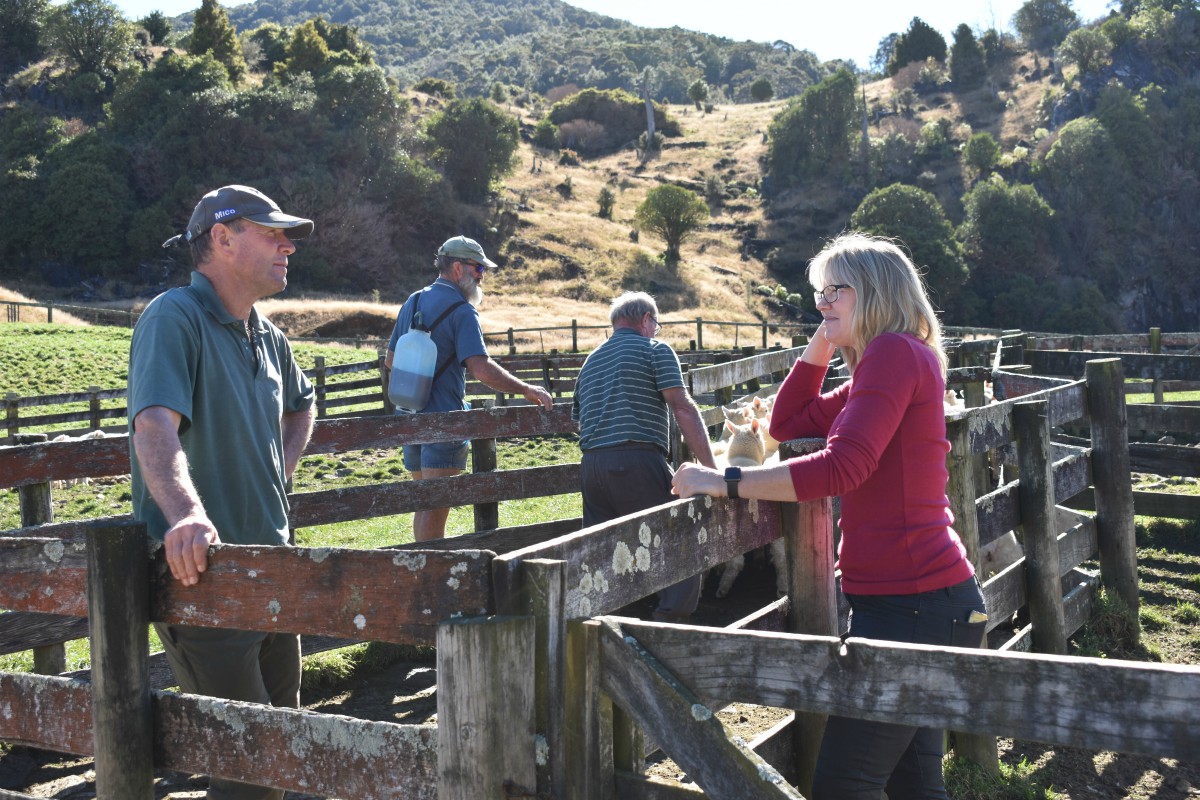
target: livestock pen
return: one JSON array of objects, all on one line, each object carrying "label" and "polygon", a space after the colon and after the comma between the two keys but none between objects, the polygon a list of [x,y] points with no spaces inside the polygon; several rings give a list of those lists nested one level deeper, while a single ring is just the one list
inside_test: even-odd
[{"label": "livestock pen", "polygon": [[[970,651],[839,639],[832,563],[833,517],[829,500],[798,504],[691,498],[581,531],[573,520],[515,530],[488,530],[438,543],[375,551],[217,546],[212,553],[214,568],[196,587],[175,587],[130,520],[38,524],[0,534],[0,608],[105,621],[92,629],[92,678],[12,674],[0,675],[0,739],[95,756],[99,796],[148,798],[153,768],[191,770],[337,797],[477,797],[542,793],[556,797],[798,797],[806,790],[822,715],[831,713],[944,727],[985,740],[1001,734],[1127,752],[1195,758],[1200,751],[1197,669],[1066,657],[1064,640],[1086,618],[1097,578],[1078,567],[1099,553],[1100,581],[1136,605],[1131,492],[1120,360],[1088,364],[1084,380],[1026,375],[997,363],[954,370],[951,383],[974,387],[989,379],[1000,402],[952,414],[951,497],[971,554],[1004,531],[1020,528],[1027,556],[984,584],[996,637],[1003,619],[1027,606],[1030,623],[987,650]],[[437,643],[438,725],[405,727],[154,691],[144,637],[150,618],[361,640]],[[789,596],[727,629],[659,624],[609,616],[634,600],[783,535],[788,543]],[[578,490],[578,464],[293,495],[293,527],[411,511],[467,496],[480,503]],[[571,430],[565,402],[548,414],[523,405],[426,416],[418,426],[404,417],[352,417],[319,421],[309,453],[468,438],[550,435]],[[128,472],[128,442],[120,437],[0,448],[3,485],[33,487],[58,479]],[[711,712],[734,700],[795,709],[795,717],[750,746],[728,739]],[[691,388],[741,386],[787,369],[795,350],[690,370]],[[648,737],[679,764],[700,787],[649,780],[642,773]],[[980,457],[1019,468],[1017,481],[981,483]],[[1074,421],[1089,428],[1087,444],[1055,445],[1051,430]],[[1094,485],[1097,513],[1090,519],[1060,506]],[[237,744],[201,758],[182,743],[229,737]]]}]

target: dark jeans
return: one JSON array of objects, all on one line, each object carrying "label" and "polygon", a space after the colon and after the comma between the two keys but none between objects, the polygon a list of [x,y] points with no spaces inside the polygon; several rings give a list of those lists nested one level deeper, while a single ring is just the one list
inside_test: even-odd
[{"label": "dark jeans", "polygon": [[[879,800],[885,787],[889,800],[946,800],[942,776],[943,730],[831,716],[827,722],[814,777],[813,800]],[[850,635],[861,638],[958,647],[978,647],[982,644],[986,622],[969,622],[971,613],[986,611],[979,585],[974,577],[951,587],[918,594],[884,596],[850,595],[851,614]]]},{"label": "dark jeans", "polygon": [[[583,510],[583,526],[588,527],[679,499],[671,491],[673,473],[663,454],[653,445],[631,444],[624,446],[584,451],[581,462]],[[698,605],[703,575],[697,575],[659,591],[658,612],[684,615],[693,613]]]}]

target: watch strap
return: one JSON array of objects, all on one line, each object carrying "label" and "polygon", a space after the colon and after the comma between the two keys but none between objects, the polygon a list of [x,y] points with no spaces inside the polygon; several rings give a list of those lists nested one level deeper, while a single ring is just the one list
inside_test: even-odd
[{"label": "watch strap", "polygon": [[726,483],[728,497],[732,499],[739,499],[738,485],[742,477],[741,468],[732,466],[725,469],[724,476]]}]

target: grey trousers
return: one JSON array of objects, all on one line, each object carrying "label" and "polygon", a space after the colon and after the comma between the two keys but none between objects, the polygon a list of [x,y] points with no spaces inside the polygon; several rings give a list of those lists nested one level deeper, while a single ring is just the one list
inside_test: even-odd
[{"label": "grey trousers", "polygon": [[[581,462],[583,509],[583,525],[588,527],[678,499],[671,491],[673,473],[664,456],[652,445],[629,444],[631,445],[585,451]],[[676,615],[691,614],[697,608],[704,575],[699,574],[664,589],[658,593],[659,605],[657,611]]]},{"label": "grey trousers", "polygon": [[[186,693],[292,708],[298,708],[301,670],[299,636],[292,634],[277,634],[154,623],[155,628],[180,687]],[[286,791],[212,777],[207,794],[207,800],[283,800]]]}]

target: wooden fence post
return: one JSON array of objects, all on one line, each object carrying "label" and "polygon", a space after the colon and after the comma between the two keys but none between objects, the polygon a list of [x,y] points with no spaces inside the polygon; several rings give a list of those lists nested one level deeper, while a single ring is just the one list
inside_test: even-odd
[{"label": "wooden fence post", "polygon": [[[975,461],[970,451],[969,427],[965,417],[946,421],[947,436],[952,448],[947,458],[948,479],[947,494],[955,521],[954,527],[966,547],[968,556],[975,568],[977,574],[981,573],[980,535],[976,513],[976,490],[973,465]],[[954,748],[957,755],[975,762],[991,774],[999,776],[1000,770],[995,738],[990,736],[953,732]]]},{"label": "wooden fence post", "polygon": [[[493,438],[488,439],[471,439],[472,461],[472,472],[476,474],[496,471],[497,465],[497,441]],[[473,505],[474,525],[475,531],[493,530],[499,527],[498,510],[498,502],[477,503]]]},{"label": "wooden fence post", "polygon": [[762,336],[761,339],[762,344],[761,345],[763,349],[767,349],[769,345],[768,340],[769,333],[768,332],[768,323],[764,320],[761,325]]},{"label": "wooden fence post", "polygon": [[148,637],[150,589],[148,543],[144,525],[95,524],[87,531],[88,597],[92,675],[93,742],[97,798],[153,799],[153,728],[149,680]]},{"label": "wooden fence post", "polygon": [[548,795],[562,790],[565,780],[564,743],[564,723],[565,583],[565,562],[545,559],[531,559],[519,563],[516,590],[497,598],[498,613],[526,615],[534,623],[536,636],[530,650],[525,653],[522,668],[533,676],[534,729],[537,735],[539,756],[536,767],[537,791]]},{"label": "wooden fence post", "polygon": [[[753,393],[759,391],[761,387],[760,378],[756,377],[746,381],[745,387],[747,393]],[[741,348],[741,356],[745,358],[753,357],[755,354],[755,348],[752,346],[746,346]]]},{"label": "wooden fence post", "polygon": [[516,355],[514,328],[510,327],[507,330],[507,338],[509,351],[509,355]]},{"label": "wooden fence post", "polygon": [[390,400],[389,389],[390,372],[385,363],[386,355],[381,353],[378,357],[378,363],[383,409],[384,413],[389,415],[395,413],[395,407]]},{"label": "wooden fence post", "polygon": [[696,336],[697,349],[704,350],[703,339],[703,321],[701,317],[696,317],[697,338]]},{"label": "wooden fence post", "polygon": [[89,386],[87,390],[89,395],[89,426],[91,430],[97,430],[101,428],[101,403],[98,395],[101,390],[100,386]]},{"label": "wooden fence post", "polygon": [[[836,637],[839,633],[837,590],[834,571],[834,546],[832,504],[830,497],[812,501],[782,504],[782,528],[787,556],[789,608],[789,632]],[[797,789],[806,797],[810,796],[817,758],[827,718],[826,714],[796,711],[793,726],[793,755]],[[780,460],[818,451],[826,445],[823,439],[810,439],[780,443]]]},{"label": "wooden fence post", "polygon": [[[1151,327],[1149,331],[1149,349],[1151,354],[1161,354],[1161,336],[1162,332],[1160,327]],[[1159,378],[1155,378],[1152,383],[1155,404],[1164,404],[1164,394],[1163,381]]]},{"label": "wooden fence post", "polygon": [[571,329],[572,347],[571,352],[575,353],[579,352],[578,339],[578,323],[576,319],[572,319],[571,324]]},{"label": "wooden fence post", "polygon": [[315,360],[315,371],[314,380],[317,411],[317,418],[320,419],[326,417],[326,372],[325,357],[316,355]]},{"label": "wooden fence post", "polygon": [[10,392],[5,395],[6,419],[6,423],[7,433],[9,437],[13,437],[19,432],[19,408],[18,403],[20,396],[16,393]]},{"label": "wooden fence post", "polygon": [[600,677],[599,622],[591,620],[571,620],[566,625],[564,692],[564,747],[565,779],[562,789],[564,800],[614,800],[615,786],[612,733],[612,703],[602,695]]},{"label": "wooden fence post", "polygon": [[1066,633],[1057,534],[1050,432],[1047,400],[1016,403],[1013,409],[1013,423],[1017,442],[1021,476],[1018,491],[1026,564],[1026,579],[1034,648],[1037,652],[1056,655],[1066,655]]},{"label": "wooden fence post", "polygon": [[495,617],[451,620],[440,625],[437,632],[438,778],[437,797],[441,800],[476,800],[483,798],[532,796],[535,792],[534,675],[527,662],[535,647],[535,626],[532,617]]},{"label": "wooden fence post", "polygon": [[1102,584],[1119,595],[1136,617],[1139,608],[1133,494],[1130,479],[1131,474],[1127,411],[1125,402],[1123,366],[1119,358],[1090,360],[1086,364],[1087,403],[1091,424],[1092,459],[1098,542],[1099,546]]},{"label": "wooden fence post", "polygon": [[[714,405],[727,405],[732,402],[733,396],[733,391],[732,387],[721,387],[714,390]],[[714,356],[713,364],[722,364],[732,362],[732,356],[728,353],[719,353]]]},{"label": "wooden fence post", "polygon": [[[49,481],[17,487],[21,525],[27,527],[53,522],[53,511],[51,486]],[[59,643],[33,648],[33,672],[39,674],[56,675],[66,671],[65,643]],[[13,436],[14,444],[23,445],[40,443],[48,440],[48,433],[26,433]]]},{"label": "wooden fence post", "polygon": [[53,303],[47,303],[47,323],[52,325],[53,321]]}]

